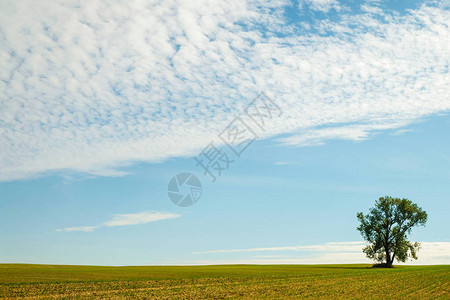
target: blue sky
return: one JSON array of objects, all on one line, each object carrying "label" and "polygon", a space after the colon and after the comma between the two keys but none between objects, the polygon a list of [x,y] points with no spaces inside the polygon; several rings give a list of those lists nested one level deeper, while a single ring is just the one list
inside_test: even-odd
[{"label": "blue sky", "polygon": [[[395,131],[381,132],[366,141],[331,141],[324,146],[304,147],[280,147],[272,140],[259,141],[249,147],[237,163],[213,183],[197,169],[192,159],[175,159],[159,164],[138,164],[126,170],[132,174],[122,177],[88,177],[74,173],[67,178],[54,174],[37,179],[1,183],[2,197],[1,209],[2,261],[56,263],[121,264],[170,264],[203,263],[280,260],[307,262],[321,261],[323,252],[286,250],[227,253],[198,253],[203,251],[318,245],[334,242],[360,241],[355,214],[359,211],[366,211],[380,195],[407,197],[420,204],[429,214],[428,226],[414,230],[413,238],[423,242],[448,242],[449,210],[448,195],[450,191],[448,114],[431,118],[405,128],[407,132],[399,134]],[[167,183],[172,176],[183,171],[192,172],[202,180],[204,191],[199,203],[187,208],[180,208],[172,204],[167,197]],[[137,225],[99,228],[91,232],[56,232],[57,228],[97,225],[109,219],[116,213],[137,213],[144,211],[160,211],[181,215],[177,218]],[[357,254],[350,252],[351,257],[337,257],[337,261],[353,259],[362,260]]]},{"label": "blue sky", "polygon": [[[240,263],[334,263],[367,262],[360,250],[364,244],[357,230],[356,212],[368,210],[377,198],[386,195],[410,198],[429,213],[428,226],[414,230],[412,238],[424,244],[418,263],[450,263],[449,200],[450,189],[448,39],[449,1],[359,1],[305,0],[292,2],[232,1],[226,5],[207,1],[192,5],[187,2],[168,1],[163,4],[137,2],[118,3],[62,1],[58,4],[4,1],[0,13],[0,221],[0,262],[122,265]],[[203,189],[200,201],[189,207],[179,208],[168,199],[167,186],[173,175],[189,171],[201,180]],[[259,137],[238,157],[231,153],[218,135],[239,115]],[[212,141],[234,161],[213,184],[193,159]],[[244,110],[263,91],[281,111],[260,129],[245,116]]]}]

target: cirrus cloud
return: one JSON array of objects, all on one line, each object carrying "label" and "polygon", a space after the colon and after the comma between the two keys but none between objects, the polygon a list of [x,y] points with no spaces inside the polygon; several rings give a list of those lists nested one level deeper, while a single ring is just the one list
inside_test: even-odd
[{"label": "cirrus cloud", "polygon": [[[260,91],[265,91],[284,110],[283,119],[271,125],[261,137],[268,138],[282,133],[288,135],[280,142],[295,146],[317,145],[334,138],[356,140],[370,138],[373,131],[402,127],[428,115],[445,112],[450,110],[448,66],[449,9],[442,5],[425,4],[402,15],[378,9],[356,14],[346,11],[336,20],[314,20],[308,26],[286,18],[285,11],[292,3],[285,1],[195,1],[93,1],[89,2],[70,0],[57,2],[24,0],[3,2],[0,17],[0,180],[20,179],[55,170],[73,170],[104,176],[124,176],[120,167],[133,162],[158,162],[171,157],[188,156],[198,152]],[[332,1],[312,1],[316,3],[336,3]]]},{"label": "cirrus cloud", "polygon": [[96,226],[88,226],[68,227],[57,229],[54,231],[63,232],[91,232],[98,228],[104,227],[108,227],[125,226],[143,224],[162,220],[176,218],[180,217],[182,215],[172,213],[156,212],[139,212],[141,213],[127,214],[117,214],[113,215],[112,219],[100,224]]},{"label": "cirrus cloud", "polygon": [[[291,253],[298,252],[312,253],[313,254],[299,256],[297,255],[291,255],[284,257],[276,257],[276,255],[254,256],[238,260],[210,260],[196,261],[196,263],[205,264],[234,264],[239,263],[268,264],[311,264],[334,263],[353,263],[357,262],[362,263],[372,262],[362,253],[362,249],[366,246],[366,242],[353,241],[355,242],[331,242],[323,244],[294,246],[268,247],[260,248],[238,249],[214,250],[198,252],[192,253],[197,255],[216,254],[221,254],[271,252],[269,253],[287,252]],[[450,242],[421,242],[421,248],[418,260],[409,260],[405,264],[425,264],[429,265],[446,264],[450,264]]]}]

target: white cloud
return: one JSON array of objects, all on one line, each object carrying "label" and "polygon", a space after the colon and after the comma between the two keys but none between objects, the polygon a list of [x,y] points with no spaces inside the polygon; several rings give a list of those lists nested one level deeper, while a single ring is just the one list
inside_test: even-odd
[{"label": "white cloud", "polygon": [[368,13],[381,14],[383,13],[383,11],[382,9],[372,5],[361,5],[361,9],[366,12]]},{"label": "white cloud", "polygon": [[295,162],[287,161],[278,161],[274,164],[282,166],[285,165],[290,165],[295,164]]},{"label": "white cloud", "polygon": [[338,1],[334,0],[300,0],[299,5],[301,10],[305,5],[307,6],[311,9],[318,11],[327,12],[332,9],[336,9],[338,11],[340,10],[340,6]]},{"label": "white cloud", "polygon": [[197,252],[195,254],[220,253],[246,252],[276,251],[304,251],[327,252],[331,252],[348,251],[355,252],[360,251],[365,244],[361,242],[332,242],[324,244],[316,245],[294,246],[277,247],[259,248],[240,249],[222,250],[213,250],[209,251]]},{"label": "white cloud", "polygon": [[112,220],[109,220],[99,225],[95,226],[90,226],[68,227],[60,229],[56,229],[56,231],[61,232],[71,232],[75,231],[90,232],[98,228],[105,227],[125,226],[143,224],[167,219],[176,218],[182,216],[178,214],[159,212],[140,212],[142,213],[128,214],[117,214],[113,215]]},{"label": "white cloud", "polygon": [[[126,174],[119,168],[135,161],[156,162],[172,157],[189,156],[199,153],[260,91],[265,91],[284,111],[282,118],[268,125],[261,137],[266,138],[283,133],[288,136],[280,142],[298,146],[321,144],[330,139],[365,140],[375,131],[398,128],[431,114],[442,113],[450,110],[448,66],[449,11],[441,7],[423,6],[404,15],[385,15],[379,11],[358,15],[343,13],[339,21],[324,20],[311,27],[315,30],[301,35],[284,21],[283,12],[286,1],[230,1],[165,1],[157,5],[144,1],[125,1],[57,2],[22,0],[3,3],[0,17],[0,180],[21,179],[56,170],[72,170],[104,176],[120,176]],[[315,0],[315,6],[333,2]]]},{"label": "white cloud", "polygon": [[61,229],[57,229],[54,231],[63,232],[72,232],[76,231],[87,232],[95,231],[94,230],[99,227],[97,226],[81,226],[77,227],[68,227]]},{"label": "white cloud", "polygon": [[120,226],[134,225],[147,223],[167,219],[180,217],[180,215],[171,213],[153,212],[140,212],[142,213],[130,214],[119,214],[113,215],[113,219],[109,221],[103,223],[103,225],[107,227]]},{"label": "white cloud", "polygon": [[366,258],[365,258],[363,253],[320,253],[312,255],[289,257],[284,258],[282,257],[277,258],[263,257],[252,257],[240,259],[213,259],[193,260],[189,262],[190,264],[201,265],[235,264],[344,264],[367,263],[373,263]]},{"label": "white cloud", "polygon": [[[200,255],[211,254],[269,252],[289,251],[298,252],[307,252],[312,254],[298,256],[298,255],[287,257],[280,257],[276,255],[254,256],[242,259],[198,260],[192,263],[207,264],[232,264],[239,263],[262,264],[300,264],[341,263],[371,263],[372,261],[366,258],[361,249],[366,245],[364,242],[340,242],[338,243],[330,243],[314,245],[277,247],[239,249],[216,250],[199,252],[193,253]],[[450,242],[421,242],[422,248],[419,253],[419,259],[410,261],[404,264],[425,264],[429,265],[438,264],[450,264]]]},{"label": "white cloud", "polygon": [[413,132],[413,130],[403,129],[399,129],[395,131],[390,134],[396,136],[405,134],[411,132]]},{"label": "white cloud", "polygon": [[331,127],[305,130],[303,134],[279,139],[279,141],[287,145],[306,146],[312,146],[323,145],[327,140],[334,139],[338,139],[360,141],[368,139],[375,130],[382,130],[399,127],[404,124],[400,123],[392,124],[394,123],[377,123],[379,124],[355,125],[348,125],[337,127]]}]

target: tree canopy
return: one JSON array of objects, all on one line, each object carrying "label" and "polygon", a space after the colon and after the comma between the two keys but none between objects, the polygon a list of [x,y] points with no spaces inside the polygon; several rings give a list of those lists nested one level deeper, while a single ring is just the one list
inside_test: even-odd
[{"label": "tree canopy", "polygon": [[427,213],[410,200],[403,198],[403,199],[386,196],[380,198],[375,202],[375,206],[370,209],[369,214],[365,215],[361,212],[357,213],[357,217],[360,223],[358,229],[365,240],[370,243],[363,251],[369,259],[373,259],[379,262],[384,266],[391,267],[395,259],[400,262],[405,262],[408,258],[417,259],[417,253],[421,247],[418,242],[413,243],[407,240],[412,228],[419,225],[424,226],[427,220]]}]

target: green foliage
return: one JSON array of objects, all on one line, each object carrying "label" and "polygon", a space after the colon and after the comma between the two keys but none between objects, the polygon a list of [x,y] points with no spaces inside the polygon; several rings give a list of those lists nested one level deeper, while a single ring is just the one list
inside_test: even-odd
[{"label": "green foliage", "polygon": [[378,199],[375,203],[375,207],[371,208],[369,214],[365,215],[361,212],[356,215],[360,223],[358,229],[365,240],[370,243],[363,251],[367,257],[379,262],[384,262],[387,267],[391,267],[395,259],[400,262],[405,262],[408,258],[417,259],[417,253],[420,248],[420,244],[411,242],[407,240],[408,236],[411,232],[412,228],[419,225],[424,226],[427,220],[427,213],[414,203],[407,199],[403,199],[386,196]]}]

